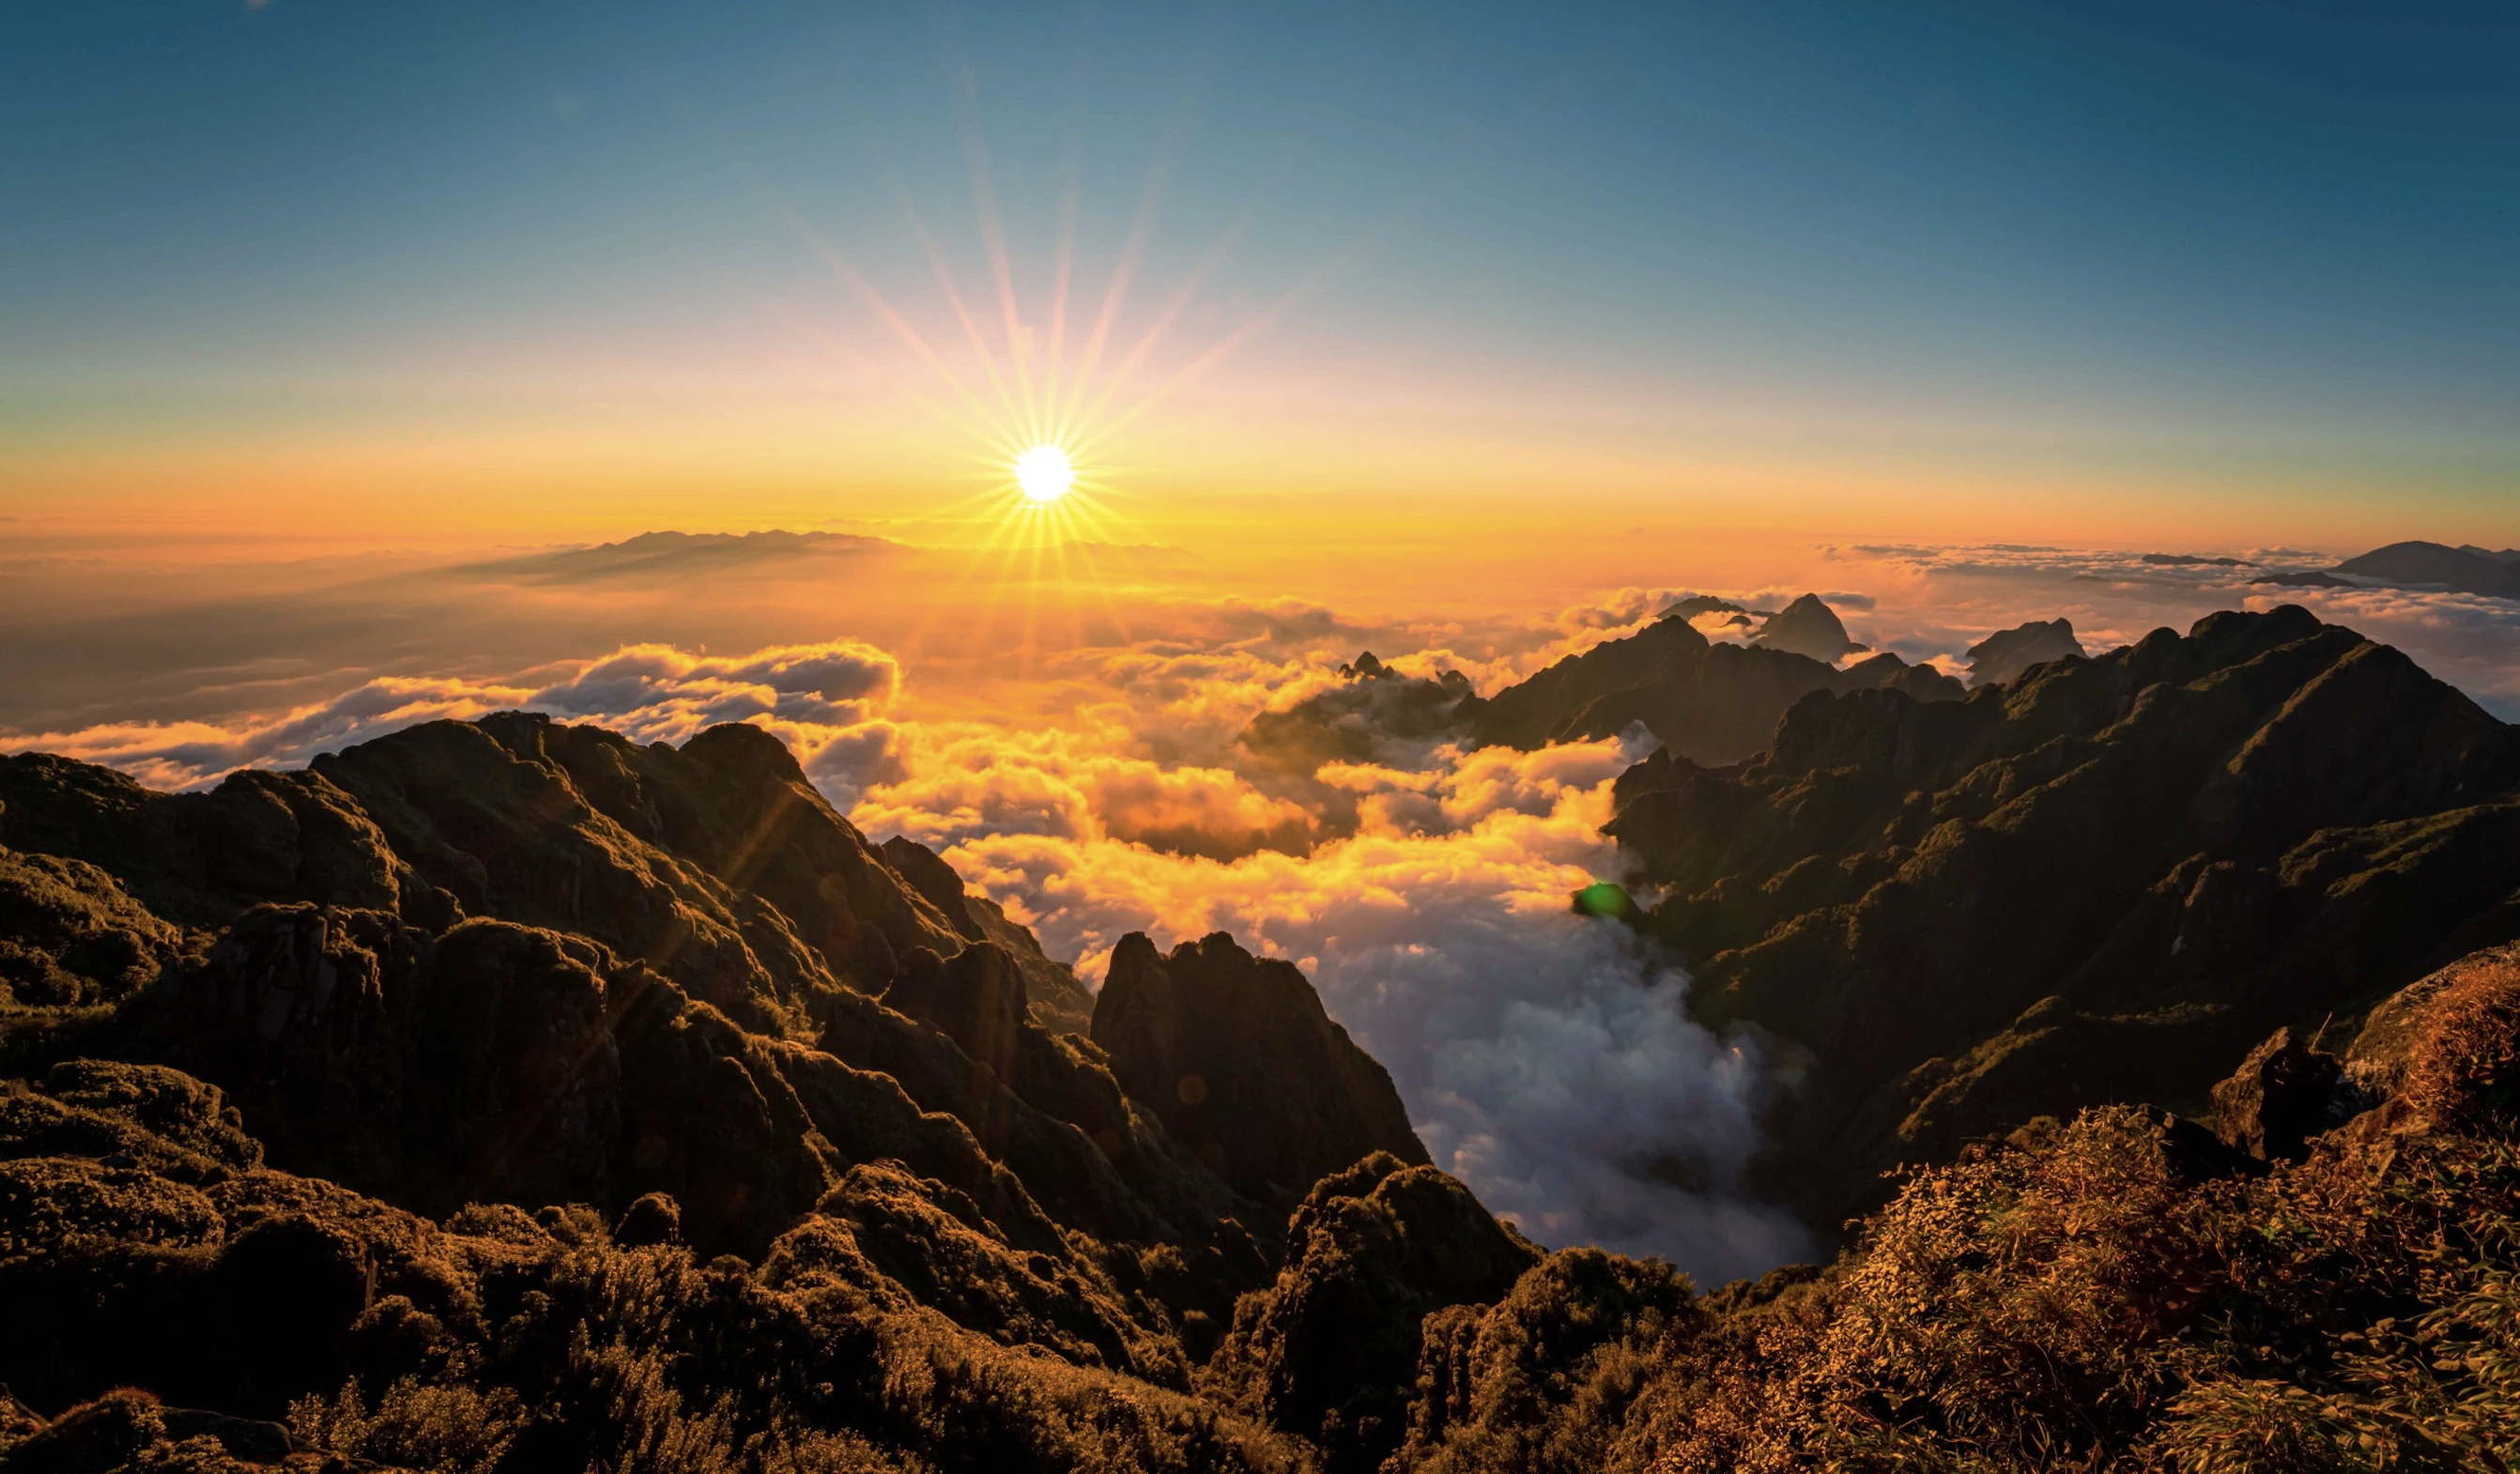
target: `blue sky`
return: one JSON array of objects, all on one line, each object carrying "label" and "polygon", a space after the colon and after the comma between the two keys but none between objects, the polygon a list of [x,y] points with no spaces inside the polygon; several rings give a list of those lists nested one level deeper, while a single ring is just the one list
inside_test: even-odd
[{"label": "blue sky", "polygon": [[971,179],[977,139],[1022,294],[1044,298],[1071,186],[1079,290],[1100,291],[1143,204],[1154,203],[1134,311],[1148,312],[1223,239],[1232,248],[1196,289],[1218,334],[1310,282],[1250,371],[1327,373],[1346,404],[1396,379],[1541,421],[1561,401],[1628,404],[1639,423],[1712,412],[1778,435],[1927,431],[1982,439],[1994,459],[2123,454],[2214,487],[2233,464],[2337,467],[2505,526],[2520,449],[2520,12],[2490,6],[2150,5],[1206,7],[467,4],[27,5],[0,22],[0,436],[175,434],[199,413],[289,425],[364,383],[431,386],[531,415],[537,377],[777,358],[795,313],[857,311],[807,237],[835,247],[887,296],[936,308],[912,211],[983,298],[989,276]]}]

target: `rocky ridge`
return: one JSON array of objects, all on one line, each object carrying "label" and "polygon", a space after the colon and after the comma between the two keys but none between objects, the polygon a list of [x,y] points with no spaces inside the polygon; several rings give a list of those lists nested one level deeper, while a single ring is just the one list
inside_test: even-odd
[{"label": "rocky ridge", "polygon": [[1964,693],[1960,682],[1884,652],[1840,667],[1831,662],[1853,648],[1835,614],[1814,596],[1805,596],[1759,627],[1778,638],[1748,645],[1710,641],[1688,622],[1690,614],[1737,607],[1712,599],[1682,600],[1645,630],[1559,661],[1514,686],[1483,699],[1458,671],[1430,679],[1405,677],[1369,653],[1341,669],[1347,683],[1253,719],[1239,738],[1243,748],[1270,769],[1308,776],[1325,762],[1376,760],[1382,743],[1420,744],[1449,740],[1535,749],[1552,742],[1621,737],[1639,724],[1670,751],[1707,765],[1741,761],[1765,748],[1785,709],[1814,691],[1896,690],[1921,701],[1957,700]]},{"label": "rocky ridge", "polygon": [[1956,702],[1920,703],[1889,691],[1808,695],[1786,712],[1769,752],[1730,768],[1705,767],[1664,751],[1621,777],[1610,833],[1660,898],[1638,925],[1687,959],[1696,975],[1693,1008],[1711,1024],[1754,1029],[1808,1064],[1805,1089],[1783,1109],[1768,1181],[1822,1226],[1868,1203],[1864,1184],[1900,1160],[1943,1159],[1967,1139],[2108,1098],[2148,1100],[2198,1114],[2231,1055],[2281,1024],[2310,1037],[2445,957],[2520,933],[2520,735],[2391,649],[2288,608],[2209,616],[2183,637],[2166,630],[2097,658],[2052,661]]}]

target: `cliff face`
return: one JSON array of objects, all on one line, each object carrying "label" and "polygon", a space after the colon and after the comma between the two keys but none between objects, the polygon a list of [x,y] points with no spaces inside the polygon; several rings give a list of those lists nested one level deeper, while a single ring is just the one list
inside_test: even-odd
[{"label": "cliff face", "polygon": [[1380,1150],[1413,1165],[1428,1161],[1386,1071],[1330,1020],[1298,968],[1282,960],[1255,958],[1222,932],[1160,955],[1142,932],[1120,941],[1094,1011],[1093,1042],[1104,1051],[1123,1090],[1242,1194],[1284,1213],[1318,1180]]},{"label": "cliff face", "polygon": [[1767,754],[1717,770],[1664,752],[1621,778],[1611,834],[1648,879],[1669,889],[1642,925],[1691,960],[1697,1009],[1711,1020],[1755,1024],[1812,1052],[1809,1088],[1785,1110],[1769,1181],[1824,1224],[1861,1205],[1870,1174],[1899,1160],[1943,1157],[1970,1137],[2108,1098],[2149,1099],[2197,1113],[2232,1055],[2281,1023],[2310,1036],[2432,960],[2520,930],[2520,736],[2392,650],[2287,607],[2264,614],[2222,614],[2091,660],[2053,662],[1958,702],[1920,703],[1887,691],[1807,695],[1787,712]]}]

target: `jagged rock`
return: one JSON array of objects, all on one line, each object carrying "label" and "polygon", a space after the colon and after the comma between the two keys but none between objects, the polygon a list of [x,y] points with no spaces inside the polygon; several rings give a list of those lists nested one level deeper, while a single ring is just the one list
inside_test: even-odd
[{"label": "jagged rock", "polygon": [[[386,908],[342,909],[294,900],[253,910],[201,848],[201,796],[152,794],[113,775],[55,759],[8,759],[12,823],[81,846],[206,916],[228,907],[217,947],[138,1006],[136,1047],[228,1086],[284,1161],[443,1214],[468,1195],[532,1202],[578,1197],[615,1215],[652,1189],[675,1194],[696,1246],[756,1253],[852,1163],[891,1155],[990,1201],[1001,1223],[1055,1237],[1052,1220],[1117,1242],[1203,1244],[1220,1220],[1253,1218],[1252,1206],[1127,1100],[1095,1051],[1033,1026],[946,1032],[875,1002],[922,950],[955,967],[1060,994],[1071,1026],[1088,1020],[1073,975],[916,845],[877,852],[813,791],[785,748],[755,728],[711,728],[678,749],[508,713],[473,724],[431,723],[323,758],[315,775],[241,775],[215,793],[310,792],[399,889],[350,890]],[[307,888],[266,875],[265,892]]]},{"label": "jagged rock", "polygon": [[2231,1076],[2212,1087],[2213,1126],[2219,1139],[2260,1160],[2297,1160],[2306,1154],[2309,1139],[2342,1124],[2347,1114],[2339,1094],[2343,1081],[2341,1063],[2335,1057],[2296,1042],[2288,1028],[2279,1028],[2244,1059]]},{"label": "jagged rock", "polygon": [[452,918],[447,898],[435,894],[401,863],[377,826],[349,796],[317,774],[240,770],[207,793],[159,794],[112,770],[41,753],[0,756],[0,844],[91,863],[109,873],[157,916],[186,926],[216,927],[256,903],[295,900],[385,911],[403,910],[435,925]]},{"label": "jagged rock", "polygon": [[1763,623],[1751,643],[1756,646],[1781,650],[1831,664],[1846,653],[1866,648],[1852,641],[1836,613],[1815,594],[1804,594]]},{"label": "jagged rock", "polygon": [[1413,1164],[1428,1161],[1386,1071],[1328,1018],[1311,986],[1292,962],[1256,958],[1220,932],[1161,956],[1144,933],[1131,933],[1118,943],[1096,1008],[1093,1033],[1122,1088],[1238,1191],[1259,1201],[1291,1205],[1318,1180],[1379,1149]]},{"label": "jagged rock", "polygon": [[1498,1300],[1541,1257],[1539,1251],[1486,1212],[1459,1182],[1429,1166],[1409,1166],[1387,1153],[1378,1153],[1316,1184],[1288,1223],[1284,1268],[1272,1288],[1246,1296],[1237,1310],[1234,1327],[1206,1373],[1212,1384],[1255,1408],[1273,1425],[1317,1442],[1333,1473],[1373,1470],[1403,1440],[1424,1319],[1443,1308]]},{"label": "jagged rock", "polygon": [[1006,951],[982,941],[964,949],[949,960],[922,948],[911,953],[905,969],[884,995],[884,1004],[908,1015],[937,1025],[971,1058],[1010,1073],[1019,1031],[1029,1019],[1024,977]]},{"label": "jagged rock", "polygon": [[2048,621],[2029,621],[2007,630],[2000,631],[1969,647],[1965,653],[1971,665],[1967,685],[1972,688],[2009,683],[2032,665],[2062,658],[2084,658],[2085,651],[2073,633],[2070,621],[2061,617]]},{"label": "jagged rock", "polygon": [[1051,1032],[1086,1033],[1090,1027],[1093,998],[1068,965],[1046,957],[1030,930],[1008,919],[1001,906],[966,888],[959,876],[934,851],[901,834],[878,847],[884,861],[968,941],[995,941],[1022,969],[1032,1019]]}]

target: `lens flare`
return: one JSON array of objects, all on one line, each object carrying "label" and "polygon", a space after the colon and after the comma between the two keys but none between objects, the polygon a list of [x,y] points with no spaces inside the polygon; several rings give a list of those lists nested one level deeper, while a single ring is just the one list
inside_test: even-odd
[{"label": "lens flare", "polygon": [[1056,445],[1040,445],[1026,451],[1015,461],[1013,469],[1018,486],[1028,500],[1039,503],[1056,502],[1069,491],[1074,479],[1073,470],[1065,452]]}]

